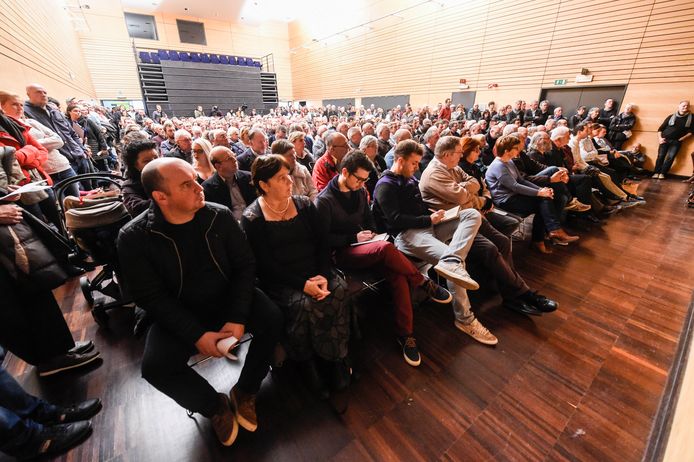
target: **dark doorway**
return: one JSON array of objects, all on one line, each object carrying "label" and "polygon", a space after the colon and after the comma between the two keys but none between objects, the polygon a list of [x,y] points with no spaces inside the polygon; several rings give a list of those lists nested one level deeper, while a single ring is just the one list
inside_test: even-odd
[{"label": "dark doorway", "polygon": [[391,96],[363,97],[361,103],[366,110],[373,104],[377,108],[381,108],[387,111],[399,105],[404,109],[405,105],[409,103],[410,95],[393,95]]},{"label": "dark doorway", "polygon": [[338,98],[334,99],[328,99],[322,100],[322,105],[325,106],[330,105],[334,105],[338,107],[343,107],[347,108],[349,105],[353,106],[355,102],[355,98]]},{"label": "dark doorway", "polygon": [[615,101],[615,106],[619,108],[621,106],[626,90],[626,86],[602,86],[598,87],[560,88],[543,89],[540,96],[540,100],[549,100],[551,110],[560,105],[563,110],[563,115],[567,118],[575,113],[577,108],[582,105],[586,107],[588,111],[591,107],[603,108],[606,99],[611,98]]},{"label": "dark doorway", "polygon": [[453,107],[461,103],[467,111],[473,106],[475,99],[476,95],[476,91],[460,91],[456,92],[452,92],[451,97],[451,102]]}]

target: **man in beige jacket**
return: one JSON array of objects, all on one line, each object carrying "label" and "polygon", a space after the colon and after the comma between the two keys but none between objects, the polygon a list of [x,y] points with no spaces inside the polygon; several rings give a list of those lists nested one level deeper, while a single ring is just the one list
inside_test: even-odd
[{"label": "man in beige jacket", "polygon": [[[556,310],[557,303],[532,291],[514,268],[512,253],[511,239],[495,229],[483,215],[481,225],[466,260],[472,268],[477,268],[479,272],[493,276],[497,281],[504,306],[523,314],[539,315]],[[459,138],[447,135],[438,141],[435,148],[435,156],[423,173],[419,185],[423,200],[433,208],[446,210],[460,205],[461,209],[473,208],[483,211],[486,205],[486,199],[478,195],[480,185],[477,180],[466,174],[458,164],[463,153]]]}]

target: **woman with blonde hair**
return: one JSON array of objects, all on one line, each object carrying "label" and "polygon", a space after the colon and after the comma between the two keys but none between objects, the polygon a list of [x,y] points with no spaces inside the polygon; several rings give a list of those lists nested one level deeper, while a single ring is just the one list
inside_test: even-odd
[{"label": "woman with blonde hair", "polygon": [[203,138],[198,138],[192,142],[193,163],[193,167],[198,176],[198,182],[200,183],[214,175],[215,171],[211,163],[209,158],[212,147],[209,141]]}]

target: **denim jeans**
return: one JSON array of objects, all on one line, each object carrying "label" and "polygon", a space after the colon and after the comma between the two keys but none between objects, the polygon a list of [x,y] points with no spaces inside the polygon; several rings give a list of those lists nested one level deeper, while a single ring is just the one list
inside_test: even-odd
[{"label": "denim jeans", "polygon": [[[54,185],[61,181],[66,179],[71,178],[77,175],[73,169],[74,168],[69,168],[69,169],[56,173],[50,175]],[[78,182],[72,184],[65,189],[65,195],[71,195],[79,198],[79,191]]]},{"label": "denim jeans", "polygon": [[544,240],[545,231],[553,231],[561,228],[555,205],[552,199],[534,196],[527,196],[516,194],[498,205],[504,210],[525,217],[531,214],[535,214],[533,222],[532,239],[535,243]]},{"label": "denim jeans", "polygon": [[[57,412],[57,408],[51,404],[25,392],[16,381],[4,368],[0,367],[0,451],[12,453],[14,448],[19,448],[28,443],[43,429],[42,425],[36,422],[32,418],[48,417]],[[5,354],[0,352],[0,365]]]},{"label": "denim jeans", "polygon": [[664,175],[668,173],[680,148],[681,144],[680,140],[667,140],[666,142],[659,145],[657,161],[654,169],[654,173],[658,173]]},{"label": "denim jeans", "polygon": [[[398,234],[395,240],[396,247],[404,253],[414,256],[435,266],[441,260],[454,259],[459,260],[464,264],[478,230],[481,224],[481,215],[477,210],[467,209],[460,212],[459,220],[451,220],[447,222],[438,224],[428,228],[406,230]],[[453,296],[453,307],[456,319],[464,324],[469,324],[475,318],[470,310],[471,306],[465,289],[458,287],[449,280],[448,285],[449,290]]]}]

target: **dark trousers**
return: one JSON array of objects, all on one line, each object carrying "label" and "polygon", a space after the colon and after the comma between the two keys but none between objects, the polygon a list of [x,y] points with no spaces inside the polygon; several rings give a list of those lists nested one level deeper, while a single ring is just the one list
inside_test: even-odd
[{"label": "dark trousers", "polygon": [[469,253],[466,262],[473,268],[477,268],[494,277],[498,284],[501,295],[506,299],[514,298],[528,291],[529,287],[515,269],[513,264],[511,239],[494,228],[484,217]]},{"label": "dark trousers", "polygon": [[496,230],[500,232],[507,237],[511,237],[513,233],[517,230],[521,222],[517,217],[508,215],[503,215],[499,213],[492,212],[486,213],[484,217]]},{"label": "dark trousers", "polygon": [[413,320],[411,294],[411,289],[420,286],[424,281],[424,277],[409,259],[402,254],[392,243],[384,241],[340,249],[336,254],[336,261],[339,266],[349,269],[362,269],[377,265],[383,272],[390,285],[395,307],[395,315],[396,333],[400,336],[411,335],[413,331]]},{"label": "dark trousers", "polygon": [[504,202],[499,204],[500,208],[524,217],[534,213],[532,236],[532,240],[536,242],[544,240],[546,231],[554,231],[560,229],[560,223],[553,199],[534,196],[517,195],[511,197]]},{"label": "dark trousers", "polygon": [[659,145],[657,161],[654,169],[654,173],[658,173],[664,175],[668,173],[680,148],[681,144],[680,140],[667,140],[666,142]]},{"label": "dark trousers", "polygon": [[[65,179],[71,178],[77,175],[72,167],[68,169],[58,173],[50,174],[50,176],[54,184],[54,185]],[[73,183],[65,189],[65,196],[70,195],[77,197],[79,197],[79,190],[78,183]]]},{"label": "dark trousers", "polygon": [[571,174],[569,183],[567,185],[572,195],[578,199],[581,203],[591,205],[592,187],[592,180],[589,175],[581,174]]},{"label": "dark trousers", "polygon": [[[190,357],[197,353],[195,346],[184,342],[155,322],[148,333],[142,364],[142,375],[150,384],[185,408],[209,418],[218,412],[220,403],[218,393],[207,381],[187,364]],[[255,394],[259,389],[262,381],[267,374],[275,346],[279,340],[283,322],[280,310],[261,290],[256,288],[245,330],[254,334],[251,342],[237,386],[246,393]],[[224,322],[204,324],[210,330],[218,331],[223,326]]]},{"label": "dark trousers", "polygon": [[[85,157],[79,158],[74,161],[70,163],[72,168],[77,174],[81,174],[92,173],[92,168],[91,163],[89,159]],[[83,190],[89,190],[94,189],[92,180],[84,180],[80,182]]]},{"label": "dark trousers", "polygon": [[29,364],[38,365],[56,356],[64,354],[75,346],[72,336],[61,311],[51,291],[29,287],[14,280],[0,264],[0,292],[2,299],[0,313],[0,344],[8,350]]}]

